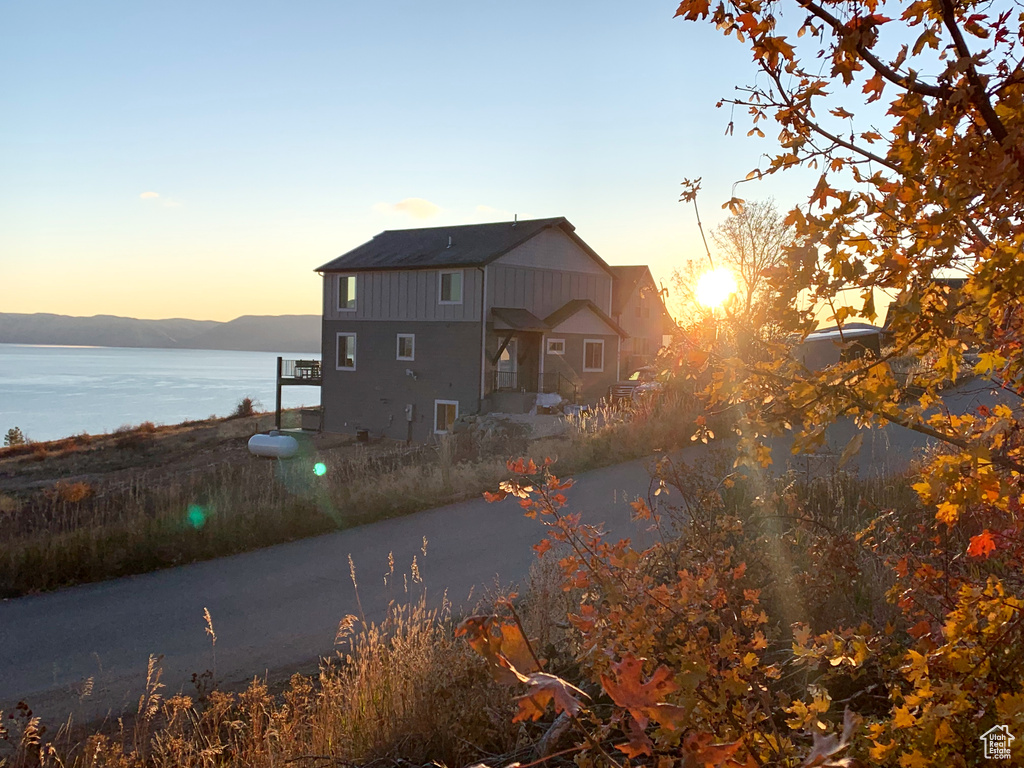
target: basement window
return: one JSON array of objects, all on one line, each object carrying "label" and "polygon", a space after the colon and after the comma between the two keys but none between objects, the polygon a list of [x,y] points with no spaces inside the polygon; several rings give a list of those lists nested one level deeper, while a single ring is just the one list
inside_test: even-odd
[{"label": "basement window", "polygon": [[458,417],[458,401],[439,400],[435,400],[435,417],[434,434],[440,434],[449,433]]}]

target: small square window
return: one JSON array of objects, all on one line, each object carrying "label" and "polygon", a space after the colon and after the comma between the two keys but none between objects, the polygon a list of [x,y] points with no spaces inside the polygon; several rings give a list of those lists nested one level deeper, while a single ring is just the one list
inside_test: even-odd
[{"label": "small square window", "polygon": [[337,370],[347,370],[352,371],[356,370],[356,334],[352,333],[339,333],[337,336],[337,351],[336,366]]},{"label": "small square window", "polygon": [[415,358],[415,334],[397,334],[397,350],[396,359],[404,361],[413,361]]},{"label": "small square window", "polygon": [[338,278],[338,309],[341,311],[356,311],[356,275],[340,275]]},{"label": "small square window", "polygon": [[462,281],[463,275],[462,271],[440,272],[439,291],[439,302],[443,304],[462,304]]},{"label": "small square window", "polygon": [[584,372],[603,372],[603,362],[604,340],[596,340],[588,339],[584,341],[584,357],[583,368]]},{"label": "small square window", "polygon": [[442,434],[450,432],[455,422],[458,418],[458,401],[435,400],[435,421],[434,430],[435,434]]},{"label": "small square window", "polygon": [[547,354],[556,355],[564,355],[565,351],[565,343],[564,339],[547,339]]}]

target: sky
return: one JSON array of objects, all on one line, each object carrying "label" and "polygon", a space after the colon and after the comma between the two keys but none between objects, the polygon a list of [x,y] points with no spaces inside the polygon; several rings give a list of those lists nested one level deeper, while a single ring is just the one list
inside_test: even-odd
[{"label": "sky", "polygon": [[[724,135],[731,115],[715,103],[756,78],[748,49],[705,24],[673,19],[676,3],[667,0],[470,2],[234,1],[155,3],[0,0],[0,312],[228,320],[244,314],[320,314],[322,285],[314,269],[387,229],[561,216],[610,264],[647,264],[664,284],[681,261],[704,254],[692,207],[678,202],[682,179],[703,177],[700,209],[706,231],[724,219],[734,185],[776,148],[773,138],[748,138],[741,114],[734,135]],[[750,200],[774,197],[781,211],[805,200],[814,179],[800,172],[740,185],[735,193]]]}]

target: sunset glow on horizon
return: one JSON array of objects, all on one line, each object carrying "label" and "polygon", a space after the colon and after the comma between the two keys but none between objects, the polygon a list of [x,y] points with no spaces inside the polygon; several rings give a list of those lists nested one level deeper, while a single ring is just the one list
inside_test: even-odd
[{"label": "sunset glow on horizon", "polygon": [[[528,0],[513,14],[498,5],[339,4],[316,0],[297,8],[268,3],[88,6],[64,1],[53,4],[8,4],[0,10],[0,72],[4,72],[5,122],[0,138],[0,277],[7,288],[3,312],[228,320],[244,314],[320,314],[321,284],[313,269],[389,229],[564,216],[608,264],[649,264],[656,279],[668,284],[672,269],[702,253],[695,219],[678,201],[681,179],[703,175],[710,228],[727,215],[718,206],[771,148],[770,141],[723,136],[728,116],[714,107],[718,99],[754,75],[740,45],[673,18],[675,4],[559,6]],[[806,178],[788,173],[747,187],[750,198],[774,197],[783,209],[805,197]],[[706,78],[679,78],[679,71],[701,70],[709,58],[724,63]]]}]

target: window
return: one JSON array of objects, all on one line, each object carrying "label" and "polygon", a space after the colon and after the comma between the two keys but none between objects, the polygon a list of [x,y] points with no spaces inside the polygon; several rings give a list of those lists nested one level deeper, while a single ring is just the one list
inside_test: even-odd
[{"label": "window", "polygon": [[547,339],[547,354],[558,355],[564,355],[565,351],[565,343],[564,339]]},{"label": "window", "polygon": [[434,430],[435,434],[449,433],[458,417],[458,401],[435,400],[435,419]]},{"label": "window", "polygon": [[341,311],[356,311],[356,275],[340,275],[338,278],[338,309]]},{"label": "window", "polygon": [[462,304],[462,281],[463,275],[462,271],[440,272],[439,291],[439,302],[442,304]]},{"label": "window", "polygon": [[337,351],[336,366],[337,370],[348,370],[352,371],[356,370],[356,333],[337,333]]},{"label": "window", "polygon": [[397,335],[397,349],[396,360],[413,361],[415,358],[415,334],[403,334],[401,333]]},{"label": "window", "polygon": [[604,340],[597,340],[588,339],[584,341],[584,355],[583,372],[599,372],[603,371],[603,362]]}]

